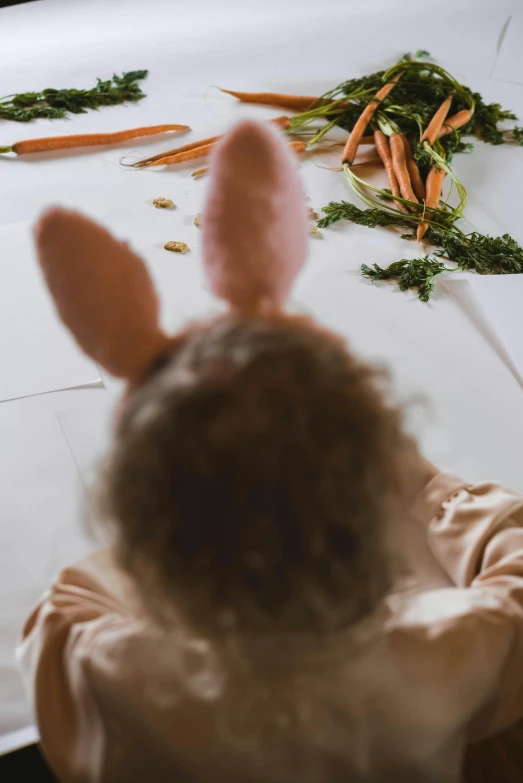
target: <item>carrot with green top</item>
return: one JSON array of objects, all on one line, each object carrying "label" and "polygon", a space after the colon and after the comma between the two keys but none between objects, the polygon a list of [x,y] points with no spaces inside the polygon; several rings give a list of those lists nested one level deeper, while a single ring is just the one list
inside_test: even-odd
[{"label": "carrot with green top", "polygon": [[401,195],[404,199],[418,203],[418,199],[413,191],[409,172],[407,166],[405,149],[403,141],[399,133],[395,133],[390,136],[389,140],[392,157],[392,161],[394,172],[397,178]]},{"label": "carrot with green top", "polygon": [[[377,152],[383,163],[386,171],[391,191],[394,196],[401,196],[397,178],[393,167],[392,158],[389,141],[386,135],[380,130],[376,130],[374,134],[374,138]],[[408,211],[405,205],[400,201],[393,201],[399,211],[407,213]]]},{"label": "carrot with green top", "polygon": [[435,113],[423,134],[421,140],[426,141],[432,146],[437,138],[450,109],[453,97],[452,93],[441,105]]},{"label": "carrot with green top", "polygon": [[106,145],[113,144],[142,137],[157,135],[169,132],[190,130],[189,126],[183,125],[166,124],[162,125],[148,126],[110,133],[76,134],[61,136],[37,138],[17,142],[8,147],[0,147],[0,153],[14,152],[18,155],[44,152],[65,149]]},{"label": "carrot with green top", "polygon": [[404,72],[400,72],[394,79],[383,86],[376,94],[375,99],[367,105],[353,127],[351,131],[343,152],[342,159],[342,163],[352,165],[359,145],[366,128],[380,103],[386,98],[401,77]]},{"label": "carrot with green top", "polygon": [[[427,176],[426,187],[426,197],[425,201],[426,207],[433,208],[437,208],[440,200],[443,181],[446,173],[444,170],[437,166],[433,166],[430,170]],[[418,225],[417,232],[417,239],[418,243],[422,240],[428,228],[428,224],[426,222],[422,222]]]}]

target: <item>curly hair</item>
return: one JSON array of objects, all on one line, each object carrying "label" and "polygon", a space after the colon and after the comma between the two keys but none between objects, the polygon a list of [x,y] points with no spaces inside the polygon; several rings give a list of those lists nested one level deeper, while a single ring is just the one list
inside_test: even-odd
[{"label": "curly hair", "polygon": [[233,627],[239,633],[282,632],[321,636],[347,628],[373,611],[389,586],[390,572],[384,533],[385,522],[407,510],[412,498],[409,452],[413,448],[401,429],[401,411],[385,402],[378,371],[352,357],[342,339],[302,317],[229,315],[206,324],[194,325],[180,336],[171,355],[162,358],[132,394],[117,424],[114,446],[108,458],[102,485],[102,509],[116,530],[120,563],[130,572],[147,600],[171,602],[193,626],[220,634]]}]

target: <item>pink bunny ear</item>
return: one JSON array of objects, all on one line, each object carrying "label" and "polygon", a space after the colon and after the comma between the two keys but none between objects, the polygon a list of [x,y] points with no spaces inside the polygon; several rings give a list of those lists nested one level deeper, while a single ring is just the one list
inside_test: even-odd
[{"label": "pink bunny ear", "polygon": [[293,282],[305,260],[307,244],[306,206],[295,162],[282,139],[269,127],[253,121],[243,121],[226,134],[212,159],[212,180],[204,214],[203,237],[204,264],[213,293],[238,309],[249,310],[267,306],[282,308]]},{"label": "pink bunny ear", "polygon": [[159,324],[159,302],[146,266],[125,244],[117,241],[105,229],[78,213],[57,207],[46,212],[40,219],[34,231],[40,265],[61,319],[72,333],[83,350],[115,376],[133,381],[139,378],[156,357],[170,345],[170,339],[161,330]]}]

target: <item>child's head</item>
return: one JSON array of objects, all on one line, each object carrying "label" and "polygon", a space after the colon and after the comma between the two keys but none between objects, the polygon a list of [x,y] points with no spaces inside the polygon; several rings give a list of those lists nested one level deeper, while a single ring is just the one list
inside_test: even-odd
[{"label": "child's head", "polygon": [[408,446],[401,431],[398,412],[385,404],[373,371],[350,355],[342,340],[300,317],[230,315],[182,334],[173,354],[157,365],[131,397],[120,420],[105,475],[104,510],[117,529],[121,559],[148,595],[179,607],[189,621],[216,633],[232,627],[243,632],[274,631],[318,634],[342,629],[372,611],[388,586],[389,570],[384,541],[384,523],[405,510],[405,468]]},{"label": "child's head", "polygon": [[218,634],[232,628],[250,633],[267,630],[316,635],[346,627],[373,610],[386,588],[389,577],[383,526],[407,508],[410,497],[407,465],[411,448],[401,432],[398,412],[386,406],[372,371],[349,354],[341,340],[307,320],[282,313],[288,291],[305,258],[307,227],[305,203],[295,166],[282,141],[264,126],[243,122],[224,139],[212,161],[213,180],[204,215],[204,264],[212,291],[229,304],[229,314],[170,338],[160,328],[158,299],[145,265],[136,255],[88,219],[57,209],[42,219],[37,234],[41,265],[61,316],[83,349],[112,373],[128,380],[127,402],[120,419],[105,476],[104,509],[118,532],[120,559],[134,575],[143,594],[156,597],[155,604],[180,606],[187,619]]}]

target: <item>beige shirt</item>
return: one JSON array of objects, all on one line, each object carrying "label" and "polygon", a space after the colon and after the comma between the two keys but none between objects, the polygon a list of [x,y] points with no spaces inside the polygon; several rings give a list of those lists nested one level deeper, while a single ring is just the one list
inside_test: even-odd
[{"label": "beige shirt", "polygon": [[[62,782],[231,781],[338,783],[343,778],[322,768],[320,747],[336,746],[335,758],[339,758],[338,734],[342,726],[341,743],[348,769],[374,780],[421,780],[457,782],[464,742],[494,734],[523,717],[523,498],[493,483],[471,485],[442,473],[429,481],[416,511],[416,522],[394,532],[411,577],[388,597],[379,615],[379,627],[368,633],[361,652],[325,669],[323,707],[315,711],[308,678],[304,678],[302,713],[308,705],[317,718],[310,740],[297,747],[284,718],[276,722],[277,735],[263,724],[253,739],[246,730],[257,707],[240,677],[229,670],[207,642],[179,630],[163,633],[134,611],[125,582],[111,566],[109,553],[100,553],[61,573],[26,623],[18,657],[33,703],[46,756]],[[400,777],[384,775],[392,769],[401,771]]]}]

